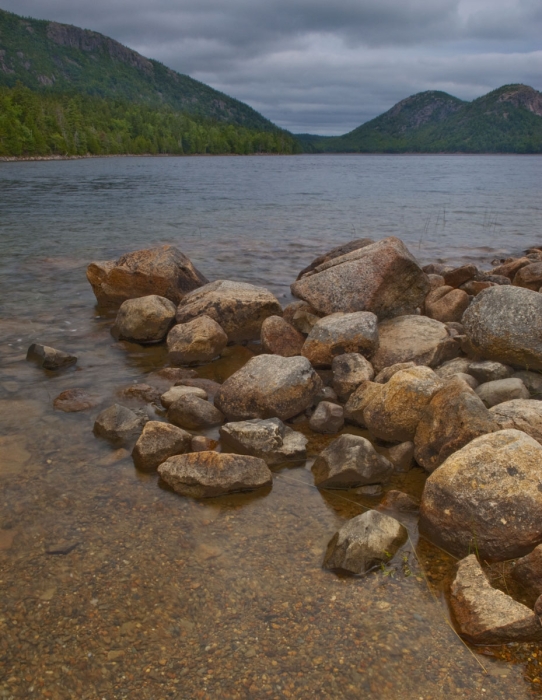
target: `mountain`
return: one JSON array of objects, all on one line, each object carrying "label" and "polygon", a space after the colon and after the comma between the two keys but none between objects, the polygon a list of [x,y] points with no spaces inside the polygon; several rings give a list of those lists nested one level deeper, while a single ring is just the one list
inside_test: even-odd
[{"label": "mountain", "polygon": [[0,86],[13,87],[19,82],[34,91],[45,93],[79,93],[107,99],[122,100],[157,108],[165,106],[195,116],[263,131],[276,131],[277,127],[249,106],[185,75],[177,73],[157,61],[146,58],[110,38],[96,32],[54,22],[24,18],[0,9]]},{"label": "mountain", "polygon": [[295,136],[306,152],[371,152],[398,153],[405,152],[530,153],[542,153],[542,94],[529,86],[514,84],[501,87],[471,102],[465,102],[444,92],[432,91],[419,93],[397,103],[392,109],[346,134],[338,137],[322,137],[305,134]]}]

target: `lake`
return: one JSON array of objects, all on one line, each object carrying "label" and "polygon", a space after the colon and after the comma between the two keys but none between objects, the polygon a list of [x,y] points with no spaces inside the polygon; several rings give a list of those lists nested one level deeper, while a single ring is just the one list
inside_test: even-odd
[{"label": "lake", "polygon": [[[110,335],[111,315],[99,311],[84,274],[88,261],[114,258],[130,250],[168,242],[179,247],[209,279],[235,279],[268,286],[285,305],[290,300],[289,283],[319,253],[354,238],[400,236],[420,262],[475,263],[489,270],[493,261],[540,243],[542,158],[525,156],[303,156],[289,157],[104,158],[69,161],[0,163],[0,599],[0,697],[101,698],[243,698],[354,698],[422,700],[445,698],[531,698],[537,687],[528,680],[539,674],[536,647],[475,651],[461,642],[451,625],[443,596],[455,566],[452,558],[417,537],[415,522],[405,517],[412,537],[399,560],[362,578],[341,577],[320,568],[327,542],[345,520],[378,504],[380,498],[315,490],[310,470],[303,467],[276,472],[269,492],[195,502],[161,488],[156,476],[136,472],[128,452],[115,450],[92,434],[93,420],[100,409],[118,400],[133,408],[142,405],[118,392],[132,384],[156,381],[148,376],[168,363],[165,348],[116,343]],[[43,372],[25,361],[26,349],[34,341],[76,353],[78,365],[59,374]],[[51,402],[62,391],[76,386],[94,393],[102,403],[93,410],[70,414],[54,410]],[[222,380],[246,360],[248,350],[235,350],[198,371],[201,376]],[[425,477],[421,469],[395,476],[391,485],[419,498]],[[312,435],[309,449],[314,456],[329,439]],[[501,660],[512,654],[517,664]]]}]

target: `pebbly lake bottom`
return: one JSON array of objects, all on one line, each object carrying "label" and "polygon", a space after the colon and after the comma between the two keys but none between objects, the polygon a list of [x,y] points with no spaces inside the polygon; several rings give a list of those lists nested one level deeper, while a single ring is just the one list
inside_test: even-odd
[{"label": "pebbly lake bottom", "polygon": [[[100,315],[85,301],[71,301],[60,311],[42,309],[0,324],[3,337],[0,376],[0,572],[0,698],[187,698],[400,698],[419,700],[446,698],[528,698],[537,693],[538,652],[534,645],[478,650],[467,647],[455,633],[450,621],[444,595],[455,560],[417,536],[415,521],[401,515],[411,538],[390,564],[363,577],[344,577],[320,568],[327,543],[340,524],[381,500],[349,492],[317,491],[308,464],[274,473],[272,489],[197,502],[180,496],[160,486],[157,476],[136,472],[128,451],[113,448],[92,435],[93,419],[100,409],[118,399],[118,389],[149,380],[149,374],[168,364],[164,348],[115,343],[109,334],[111,319]],[[45,372],[24,361],[26,347],[37,337],[78,354],[78,365],[61,373]],[[63,390],[76,387],[87,389],[102,400],[97,408],[72,415],[53,410],[52,400]],[[226,348],[225,357],[197,370],[201,377],[223,380],[251,355],[246,348]],[[419,498],[425,478],[420,468],[396,476],[386,489],[397,488]],[[335,436],[311,436],[308,452],[314,454]],[[294,428],[310,433],[307,424],[297,423]],[[512,655],[517,663],[504,663],[504,656]]]}]

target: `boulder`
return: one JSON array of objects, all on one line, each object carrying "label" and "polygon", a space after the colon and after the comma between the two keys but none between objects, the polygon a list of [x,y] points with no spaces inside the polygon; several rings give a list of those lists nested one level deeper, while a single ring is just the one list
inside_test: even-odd
[{"label": "boulder", "polygon": [[529,399],[531,395],[519,377],[498,380],[492,381],[480,385],[475,390],[477,394],[488,408],[504,402],[508,402],[517,399]]},{"label": "boulder", "polygon": [[533,399],[542,399],[542,374],[535,372],[525,370],[516,372],[511,376],[521,379]]},{"label": "boulder", "polygon": [[293,430],[287,426],[277,417],[263,420],[259,419],[227,423],[220,428],[220,435],[224,452],[231,452],[262,458],[268,465],[273,466],[288,462],[297,462],[306,460],[306,450],[307,438],[300,433]]},{"label": "boulder", "polygon": [[460,346],[450,335],[449,330],[442,322],[422,316],[414,315],[407,315],[381,322],[378,327],[379,341],[379,346],[372,358],[372,363],[377,374],[383,369],[392,365],[411,361],[418,365],[437,366],[457,356],[460,351]]},{"label": "boulder", "polygon": [[196,396],[204,400],[208,400],[208,394],[204,389],[197,387],[185,386],[182,385],[171,387],[168,391],[161,395],[160,400],[163,406],[167,409],[176,401],[181,398],[189,395]]},{"label": "boulder", "polygon": [[520,430],[529,435],[542,445],[542,402],[537,400],[527,399],[516,399],[497,404],[490,409],[490,413],[501,429],[515,429]]},{"label": "boulder", "polygon": [[482,559],[501,561],[525,555],[542,541],[542,520],[540,516],[542,505],[542,446],[529,436],[517,430],[509,429],[478,437],[453,454],[427,478],[422,498],[420,516],[420,532],[446,550],[457,556],[464,556],[475,550]]},{"label": "boulder", "polygon": [[208,316],[202,315],[190,321],[174,326],[167,336],[167,343],[170,362],[175,365],[182,365],[196,362],[201,363],[207,362],[215,358],[223,351],[227,344],[229,338],[219,324]]},{"label": "boulder", "polygon": [[414,453],[415,447],[413,442],[409,441],[404,442],[393,446],[388,449],[388,457],[396,472],[406,472],[415,466],[414,457]]},{"label": "boulder", "polygon": [[425,299],[425,312],[428,317],[443,322],[460,322],[463,314],[470,302],[470,298],[465,291],[447,286],[442,286],[430,292]]},{"label": "boulder", "polygon": [[268,317],[282,314],[282,308],[275,296],[265,288],[246,283],[223,280],[218,280],[204,286],[185,296],[179,305],[177,311],[177,321],[185,324],[199,316],[206,315],[218,323],[227,335],[230,342],[239,342],[259,339],[263,322]]},{"label": "boulder", "polygon": [[275,417],[286,420],[300,413],[312,405],[314,397],[323,388],[321,380],[306,358],[302,357],[285,358],[280,356],[263,354],[252,358],[245,365],[226,380],[216,395],[215,404],[231,422],[255,418],[268,418]]},{"label": "boulder", "polygon": [[351,313],[361,311],[370,311],[382,319],[413,312],[422,305],[429,288],[429,281],[414,258],[399,238],[390,237],[323,263],[294,283],[291,288],[293,295],[311,304],[319,313],[328,314],[339,312]]},{"label": "boulder", "polygon": [[537,292],[513,286],[497,286],[483,291],[473,301],[465,313],[462,320],[469,343],[473,350],[485,359],[489,359],[530,369],[542,369],[542,295]]},{"label": "boulder", "polygon": [[171,456],[185,453],[190,450],[191,446],[192,435],[181,428],[158,421],[147,422],[132,451],[132,456],[135,466],[142,471],[150,471],[154,470]]},{"label": "boulder", "polygon": [[141,431],[146,421],[143,417],[123,406],[118,404],[114,404],[101,412],[97,417],[94,424],[94,433],[98,436],[115,443],[125,442],[136,437]]},{"label": "boulder", "polygon": [[89,394],[86,390],[78,388],[64,390],[54,399],[53,404],[54,408],[66,412],[77,412],[90,409],[96,406],[100,401],[99,397]]},{"label": "boulder", "polygon": [[362,355],[356,352],[352,352],[335,356],[332,361],[333,383],[333,388],[338,397],[346,401],[363,381],[371,381],[374,377],[374,370],[370,362]]},{"label": "boulder", "polygon": [[57,349],[39,344],[33,343],[28,349],[26,359],[37,364],[40,367],[49,370],[55,370],[64,368],[72,365],[77,362],[77,357]]},{"label": "boulder", "polygon": [[296,356],[301,354],[301,350],[305,341],[305,337],[289,323],[280,316],[269,316],[264,321],[261,328],[261,343],[263,351],[268,354],[274,354],[286,357]]},{"label": "boulder", "polygon": [[460,634],[473,644],[499,644],[513,642],[533,641],[542,638],[542,626],[536,614],[526,606],[516,601],[502,591],[492,588],[474,553],[459,562],[456,575],[451,587],[450,603]]},{"label": "boulder", "polygon": [[515,579],[530,595],[538,597],[542,594],[542,545],[538,545],[530,553],[516,561],[514,566],[510,573],[513,579]]},{"label": "boulder", "polygon": [[516,274],[521,268],[527,266],[532,262],[526,256],[521,258],[517,258],[496,267],[490,273],[494,275],[504,276],[512,280],[513,280]]},{"label": "boulder", "polygon": [[458,450],[475,438],[499,430],[499,425],[472,389],[458,377],[453,377],[438,391],[434,395],[424,410],[417,427],[414,439],[416,461],[428,471],[432,472],[454,452]]},{"label": "boulder", "polygon": [[298,331],[304,335],[308,335],[321,316],[311,305],[301,301],[296,301],[285,307],[283,314],[283,318],[289,323]]},{"label": "boulder", "polygon": [[336,247],[324,254],[317,257],[305,268],[300,272],[297,278],[298,280],[309,272],[313,271],[317,267],[332,260],[354,251],[372,244],[374,244],[374,240],[370,238],[363,238],[354,240]]},{"label": "boulder", "polygon": [[465,371],[472,375],[481,384],[498,380],[509,378],[513,371],[510,367],[501,363],[492,361],[478,361],[476,362],[470,361],[469,368]]},{"label": "boulder", "polygon": [[380,384],[384,384],[388,382],[394,374],[400,371],[412,368],[417,366],[415,362],[410,361],[410,362],[399,363],[386,367],[379,372],[374,379],[374,382]]},{"label": "boulder", "polygon": [[204,451],[174,456],[162,463],[158,468],[159,475],[173,490],[181,495],[196,498],[216,497],[230,493],[256,490],[272,483],[272,474],[264,460],[256,457],[232,454],[224,454],[213,451]]},{"label": "boulder", "polygon": [[321,401],[317,407],[309,422],[309,426],[314,432],[326,434],[326,433],[333,434],[338,433],[344,426],[344,411],[343,407],[335,403],[325,401]]},{"label": "boulder", "polygon": [[176,305],[167,298],[156,295],[150,295],[124,301],[121,305],[111,332],[114,338],[118,340],[127,340],[142,344],[149,344],[163,341],[175,319]]},{"label": "boulder", "polygon": [[345,406],[345,419],[363,428],[366,427],[364,420],[364,411],[373,398],[379,397],[383,386],[374,382],[364,381],[359,386],[349,398]]},{"label": "boulder", "polygon": [[359,353],[370,357],[378,346],[377,316],[368,312],[357,312],[355,313],[334,313],[319,320],[313,327],[305,341],[301,351],[303,356],[307,357],[313,366],[324,367],[331,366],[333,360],[336,356],[348,353]]},{"label": "boulder", "polygon": [[334,536],[328,545],[323,564],[324,569],[335,569],[347,571],[354,574],[364,573],[384,562],[389,561],[406,541],[408,536],[406,529],[394,518],[374,510],[370,510],[349,520]]},{"label": "boulder", "polygon": [[167,413],[167,417],[170,422],[179,427],[189,430],[200,430],[222,424],[224,421],[224,415],[212,403],[194,395],[184,395],[179,398],[170,405]]},{"label": "boulder", "polygon": [[401,442],[413,440],[419,422],[422,416],[424,409],[429,403],[434,395],[442,386],[442,382],[429,367],[416,367],[398,372],[384,385],[382,385],[379,393],[375,393],[363,411],[363,422],[375,437],[390,442]]},{"label": "boulder", "polygon": [[312,467],[316,487],[320,488],[337,489],[348,489],[371,484],[387,482],[393,471],[393,466],[386,458],[376,452],[372,444],[366,439],[360,436],[344,434],[331,442],[320,454],[316,459]]},{"label": "boulder", "polygon": [[155,248],[135,251],[121,256],[117,261],[91,262],[87,269],[87,278],[91,285],[99,305],[104,306],[119,306],[128,299],[156,294],[166,298],[177,304],[185,294],[207,283],[207,279],[194,267],[189,259],[178,248],[168,245]]},{"label": "boulder", "polygon": [[446,380],[451,378],[459,374],[469,373],[470,366],[473,361],[467,358],[458,357],[446,362],[434,370],[435,372],[441,379]]},{"label": "boulder", "polygon": [[516,273],[513,279],[513,285],[516,286],[529,289],[534,291],[538,291],[542,285],[542,262],[535,262],[521,267]]},{"label": "boulder", "polygon": [[453,288],[456,288],[474,278],[478,274],[478,270],[476,266],[471,264],[467,264],[457,268],[447,271],[443,275],[445,284]]}]

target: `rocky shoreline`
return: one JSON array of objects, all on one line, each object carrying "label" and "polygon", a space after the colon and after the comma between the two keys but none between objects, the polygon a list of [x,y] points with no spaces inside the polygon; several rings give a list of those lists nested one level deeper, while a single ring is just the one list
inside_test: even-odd
[{"label": "rocky shoreline", "polygon": [[[170,365],[128,391],[144,405],[138,411],[117,403],[97,413],[93,432],[117,449],[131,449],[136,469],[158,473],[162,482],[183,496],[200,499],[239,491],[272,489],[273,471],[305,464],[307,439],[295,426],[308,419],[311,432],[334,437],[312,465],[315,486],[322,489],[364,489],[377,494],[393,473],[419,466],[428,473],[420,505],[402,492],[388,492],[377,508],[347,522],[330,540],[322,565],[333,570],[362,574],[399,556],[408,535],[400,515],[419,511],[419,533],[460,559],[448,599],[459,632],[471,643],[488,644],[541,639],[542,549],[542,379],[542,295],[542,249],[530,248],[522,258],[495,260],[492,270],[480,271],[472,264],[453,269],[436,263],[422,268],[399,238],[361,239],[327,252],[304,269],[291,287],[297,300],[284,308],[266,288],[228,280],[209,282],[180,251],[170,246],[125,254],[119,260],[90,263],[87,274],[100,307],[118,310],[111,332],[115,338],[141,344],[166,343]],[[233,345],[243,345],[247,361],[221,384],[197,377],[194,368],[212,362]],[[485,573],[490,563],[517,560],[510,570],[530,607],[491,585]],[[61,370],[78,360],[66,352],[33,344],[27,358],[48,370]],[[75,387],[55,398],[54,407],[62,411],[92,410],[98,406],[91,395]],[[370,438],[345,433],[345,425],[366,429]]]}]

